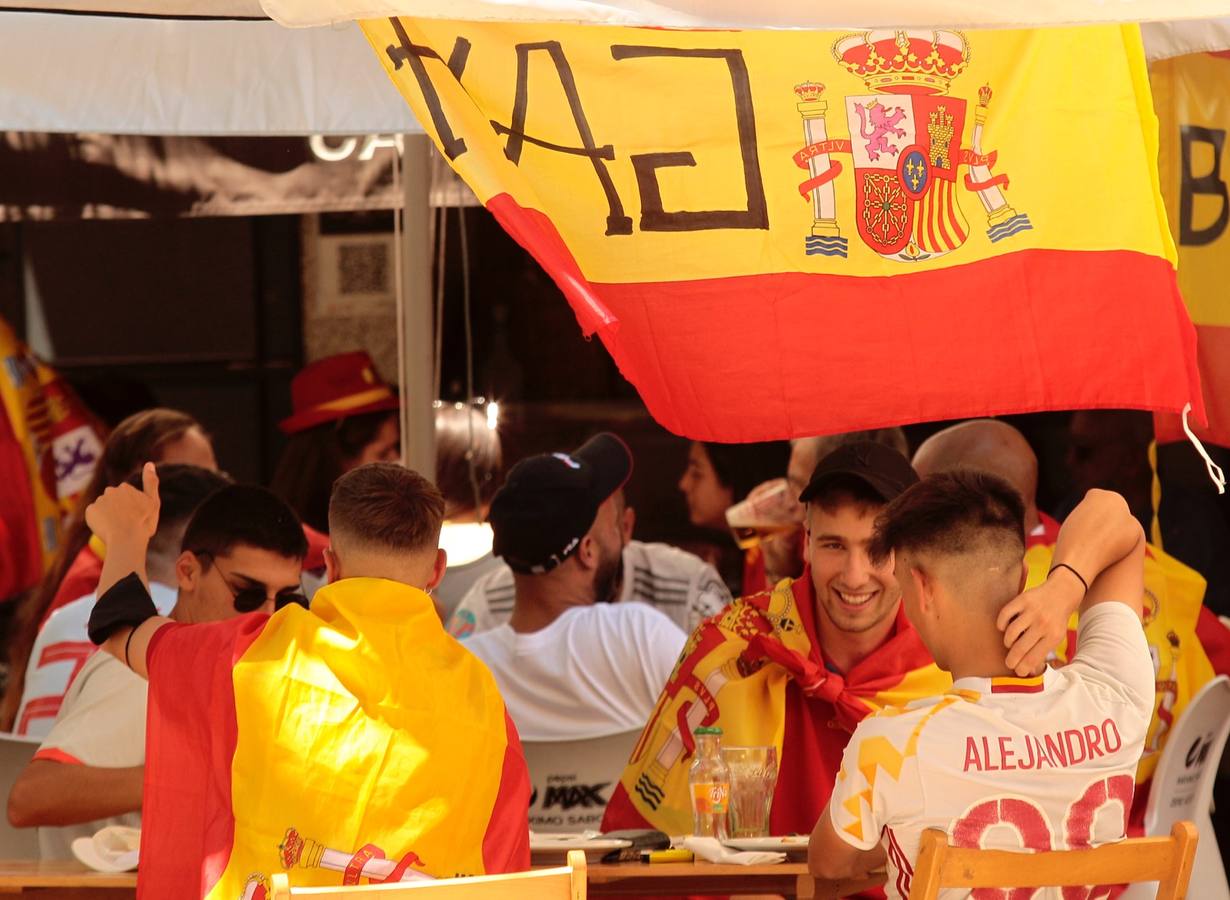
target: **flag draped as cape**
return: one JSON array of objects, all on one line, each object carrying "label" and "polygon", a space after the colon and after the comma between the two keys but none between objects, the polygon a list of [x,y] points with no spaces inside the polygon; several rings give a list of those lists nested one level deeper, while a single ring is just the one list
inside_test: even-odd
[{"label": "flag draped as cape", "polygon": [[951,686],[950,676],[940,671],[900,611],[890,640],[843,676],[827,669],[815,637],[813,589],[809,570],[797,580],[783,580],[772,592],[742,598],[700,626],[691,636],[613,794],[603,824],[604,830],[649,826],[675,835],[693,830],[687,778],[694,748],[693,730],[701,725],[722,727],[724,743],[731,745],[773,745],[778,749],[780,772],[771,813],[772,834],[809,833],[826,804],[840,766],[842,752],[855,726],[865,716],[885,706],[941,693]]},{"label": "flag draped as cape", "polygon": [[444,632],[427,594],[386,580],[359,578],[340,581],[317,592],[310,611],[292,605],[269,617],[254,614],[208,625],[166,625],[154,635],[149,654],[150,689],[139,897],[262,900],[272,872],[288,869],[292,885],[358,884],[362,880],[399,880],[408,870],[441,877],[522,870],[529,866],[527,813],[530,787],[519,741],[489,670]]}]

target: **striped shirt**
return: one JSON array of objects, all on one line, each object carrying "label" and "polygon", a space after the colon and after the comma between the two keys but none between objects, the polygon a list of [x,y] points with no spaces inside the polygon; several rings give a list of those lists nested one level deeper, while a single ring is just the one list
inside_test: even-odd
[{"label": "striped shirt", "polygon": [[[701,621],[721,611],[732,599],[729,591],[714,568],[695,555],[666,544],[631,541],[623,550],[623,574],[619,602],[631,600],[647,603],[662,612],[686,633],[691,633]],[[472,586],[448,622],[448,631],[459,640],[491,629],[508,621],[514,605],[515,586],[511,570],[504,564]]]}]

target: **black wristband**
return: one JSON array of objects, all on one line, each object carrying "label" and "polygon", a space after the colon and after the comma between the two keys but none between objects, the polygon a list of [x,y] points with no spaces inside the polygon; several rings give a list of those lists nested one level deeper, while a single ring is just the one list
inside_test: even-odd
[{"label": "black wristband", "polygon": [[1066,569],[1072,573],[1082,584],[1087,594],[1090,586],[1083,576],[1073,567],[1065,563],[1057,563],[1052,566],[1048,572],[1048,576],[1056,570],[1060,568]]},{"label": "black wristband", "polygon": [[88,620],[88,635],[93,644],[100,645],[120,628],[127,627],[135,628],[148,619],[159,614],[145,586],[136,574],[132,573],[119,581],[105,592],[96,602]]}]

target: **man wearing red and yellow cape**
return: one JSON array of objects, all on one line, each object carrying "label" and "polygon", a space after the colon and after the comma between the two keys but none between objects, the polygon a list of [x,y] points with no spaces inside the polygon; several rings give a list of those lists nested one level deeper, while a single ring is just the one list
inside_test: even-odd
[{"label": "man wearing red and yellow cape", "polygon": [[837,448],[820,462],[800,499],[807,504],[807,568],[798,580],[783,580],[771,591],[738,600],[694,631],[609,803],[603,824],[604,830],[650,826],[674,835],[693,831],[688,778],[697,726],[719,726],[728,745],[773,745],[779,753],[779,776],[771,813],[772,834],[808,833],[827,803],[847,740],[860,719],[881,708],[944,692],[951,678],[938,670],[901,611],[900,592],[889,568],[872,566],[867,551],[877,511],[917,479],[907,459],[895,450],[878,444],[856,443]]},{"label": "man wearing red and yellow cape", "polygon": [[87,522],[108,548],[90,629],[91,638],[150,681],[139,898],[266,900],[272,872],[287,870],[292,885],[356,884],[527,870],[529,780],[520,744],[489,670],[445,633],[427,592],[443,576],[445,560],[438,544],[444,501],[431,483],[399,465],[376,463],[353,470],[335,483],[330,504],[331,547],[325,556],[331,583],[316,593],[310,610],[291,604],[270,616],[254,613],[207,625],[180,625],[155,615],[144,586],[143,549],[157,522],[157,473],[147,464],[143,491],[127,485],[109,491],[87,510]]},{"label": "man wearing red and yellow cape", "polygon": [[[1152,544],[1145,548],[1143,622],[1156,673],[1156,693],[1154,711],[1136,776],[1136,788],[1129,820],[1130,833],[1141,834],[1153,771],[1172,727],[1193,696],[1214,676],[1230,673],[1230,630],[1204,605],[1205,579],[1197,572]],[[1058,533],[1058,522],[1036,509],[1037,459],[1032,449],[1018,430],[1003,422],[984,419],[964,422],[940,431],[920,444],[914,458],[914,466],[923,477],[960,467],[976,468],[1001,476],[1020,492],[1026,508],[1026,547],[1027,589],[1042,583],[1048,574]],[[1055,653],[1062,663],[1072,658],[1076,650],[1077,621],[1075,614],[1069,624],[1067,640]]]}]

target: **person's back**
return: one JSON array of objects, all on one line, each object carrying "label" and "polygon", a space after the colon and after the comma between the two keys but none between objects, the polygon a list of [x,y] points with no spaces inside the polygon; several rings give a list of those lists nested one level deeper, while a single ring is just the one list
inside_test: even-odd
[{"label": "person's back", "polygon": [[[890,504],[877,522],[876,554],[893,558],[906,612],[939,666],[954,675],[950,692],[863,720],[850,740],[828,810],[817,823],[809,850],[813,871],[830,876],[865,868],[887,855],[889,897],[907,897],[923,829],[943,828],[955,846],[1040,851],[1085,848],[1125,837],[1136,771],[1152,711],[1153,671],[1140,620],[1145,537],[1120,496],[1095,491],[1072,513],[1060,533],[1051,574],[1046,583],[1023,594],[1024,506],[1017,492],[998,477],[971,471],[930,476]],[[1047,655],[1078,605],[1081,613],[1078,652],[1061,670],[1043,666]]]},{"label": "person's back", "polygon": [[859,802],[857,816],[841,803],[833,806],[833,824],[867,847],[885,837],[899,895],[908,896],[909,876],[923,830],[933,827],[948,831],[954,846],[1036,850],[1080,848],[1123,839],[1133,796],[1136,768],[1152,708],[1152,672],[1139,661],[1149,659],[1138,620],[1125,605],[1110,603],[1093,609],[1082,619],[1078,654],[1070,664],[1035,677],[965,678],[955,681],[951,694],[913,703],[904,710],[889,710],[863,722],[847,750],[847,758],[860,760],[859,772],[848,772],[852,788],[837,791],[844,799],[865,791],[883,805],[881,812]]},{"label": "person's back", "polygon": [[437,584],[446,564],[437,544],[444,502],[430,482],[395,464],[373,464],[354,469],[336,482],[330,504],[329,585],[316,593],[310,610],[288,607],[270,617],[248,616],[227,627],[177,628],[124,611],[123,589],[132,582],[104,569],[103,585],[116,586],[100,599],[90,634],[150,681],[150,731],[140,896],[241,896],[255,885],[268,887],[268,873],[287,869],[294,885],[352,883],[512,871],[529,866],[527,812],[530,789],[519,742],[489,671],[445,634],[426,590]]},{"label": "person's back", "polygon": [[544,628],[530,633],[516,633],[507,623],[473,637],[463,645],[486,664],[499,684],[502,696],[523,740],[557,741],[590,739],[639,730],[645,725],[686,641],[686,635],[662,613],[643,603],[606,603],[570,608]]},{"label": "person's back", "polygon": [[465,646],[491,667],[519,731],[528,738],[543,741],[594,738],[639,729],[648,718],[687,638],[682,630],[661,613],[645,604],[616,602],[625,540],[623,487],[632,471],[632,456],[625,443],[614,434],[598,434],[573,452],[532,456],[515,465],[491,504],[490,519],[494,532],[494,551],[511,568],[515,584],[515,603],[507,623],[469,639]]}]

